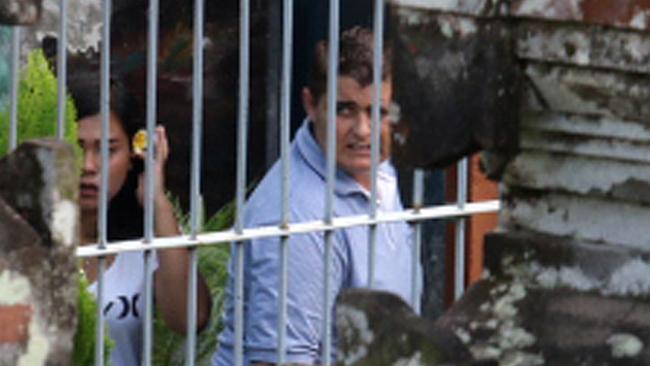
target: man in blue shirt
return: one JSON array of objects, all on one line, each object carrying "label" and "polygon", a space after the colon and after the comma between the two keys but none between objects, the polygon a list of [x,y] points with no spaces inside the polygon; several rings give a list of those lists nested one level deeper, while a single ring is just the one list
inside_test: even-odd
[{"label": "man in blue shirt", "polygon": [[[341,35],[337,103],[336,161],[337,165],[334,204],[334,216],[367,215],[370,211],[371,159],[371,128],[373,35],[369,30],[354,27]],[[297,132],[290,150],[290,187],[289,199],[290,219],[292,223],[321,220],[325,212],[326,172],[326,133],[327,129],[326,102],[327,44],[323,41],[317,45],[308,87],[303,90],[303,101],[308,117]],[[324,232],[291,235],[289,240],[286,362],[290,364],[311,365],[320,364],[323,313],[334,309],[323,309],[324,275]],[[279,237],[250,240],[245,244],[244,273],[244,365],[272,365],[277,359],[280,264]],[[411,233],[407,223],[379,224],[377,230],[374,288],[392,292],[411,302],[411,264],[412,252]],[[368,287],[368,229],[365,225],[333,231],[332,246],[331,299],[345,288]],[[393,211],[402,209],[397,190],[395,171],[388,161],[390,125],[388,114],[392,93],[390,59],[390,50],[386,49],[381,101],[382,125],[381,163],[378,168],[378,210]],[[282,166],[277,161],[252,194],[245,208],[245,227],[276,226],[280,223]],[[219,347],[213,358],[213,365],[229,366],[234,364],[234,255],[227,289],[223,331],[219,337]]]}]

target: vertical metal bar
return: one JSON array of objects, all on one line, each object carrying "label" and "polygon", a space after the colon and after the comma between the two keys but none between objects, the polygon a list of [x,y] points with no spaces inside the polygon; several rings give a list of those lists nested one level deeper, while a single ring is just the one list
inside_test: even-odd
[{"label": "vertical metal bar", "polygon": [[145,286],[144,312],[143,327],[142,365],[149,366],[152,364],[152,352],[153,336],[152,332],[153,316],[153,283],[152,258],[154,252],[151,250],[144,250],[144,264]]},{"label": "vertical metal bar", "polygon": [[104,0],[103,15],[102,50],[101,54],[100,75],[100,112],[102,117],[100,150],[101,156],[100,183],[100,190],[98,211],[98,241],[100,248],[104,249],[108,239],[107,228],[108,192],[108,186],[110,170],[109,161],[110,109],[110,19],[112,0]]},{"label": "vertical metal bar", "polygon": [[197,324],[197,299],[198,293],[197,289],[198,277],[198,259],[196,247],[191,247],[189,254],[189,269],[187,295],[188,302],[187,317],[187,327],[186,350],[185,365],[189,366],[193,366],[195,362],[196,334]]},{"label": "vertical metal bar", "polygon": [[105,320],[103,312],[104,286],[104,280],[103,280],[105,269],[105,257],[98,257],[97,278],[97,292],[96,299],[97,303],[96,312],[96,317],[97,321],[95,337],[95,359],[94,366],[104,366],[104,348]]},{"label": "vertical metal bar", "polygon": [[146,243],[150,243],[154,236],[154,193],[155,181],[154,168],[155,164],[156,136],[157,80],[158,29],[159,5],[159,0],[150,0],[149,7],[148,38],[147,61],[147,102],[146,115],[147,143],[145,171],[144,229],[144,237]]},{"label": "vertical metal bar", "polygon": [[[155,175],[156,128],[157,88],[157,67],[158,45],[159,13],[159,0],[150,0],[149,7],[148,34],[147,63],[147,109],[146,120],[148,147],[146,153],[145,176],[144,229],[144,243],[151,243],[155,235],[154,211]],[[151,364],[153,336],[152,328],[153,316],[153,274],[150,269],[153,252],[147,249],[144,254],[145,288],[145,303],[143,327],[143,351],[142,363],[147,366]]]},{"label": "vertical metal bar", "polygon": [[[460,298],[464,292],[465,282],[465,234],[466,218],[461,218],[456,221],[455,236],[455,290],[454,292],[456,300]],[[467,201],[468,169],[468,162],[467,158],[463,158],[457,165],[457,204],[460,209],[463,209]]]},{"label": "vertical metal bar", "polygon": [[12,29],[11,64],[11,76],[10,99],[10,120],[9,143],[9,147],[8,145],[9,152],[16,148],[18,139],[18,94],[20,75],[20,46],[21,28],[15,25]]},{"label": "vertical metal bar", "polygon": [[[246,188],[247,143],[248,117],[249,79],[249,62],[250,33],[249,29],[250,9],[249,0],[240,0],[240,47],[238,118],[237,161],[237,175],[236,198],[237,211],[235,221],[235,232],[241,234],[244,226],[243,219]],[[243,312],[244,300],[243,278],[244,274],[244,243],[240,241],[236,243],[235,282],[235,366],[243,366],[243,334],[244,316]]]},{"label": "vertical metal bar", "polygon": [[[378,204],[377,178],[380,150],[380,135],[382,119],[380,113],[382,100],[383,40],[383,34],[384,0],[375,0],[374,6],[373,29],[374,42],[373,49],[373,93],[371,123],[371,195],[370,204],[371,210],[370,215],[371,219],[376,220]],[[375,267],[377,228],[377,224],[373,223],[369,227],[368,287],[373,287],[375,272]]]},{"label": "vertical metal bar", "polygon": [[68,4],[68,0],[60,0],[60,11],[59,34],[59,39],[57,49],[57,117],[57,123],[56,138],[63,140],[65,133],[66,103],[67,96],[66,93],[67,67],[67,26]]},{"label": "vertical metal bar", "polygon": [[191,238],[194,240],[199,229],[200,203],[200,195],[201,179],[200,175],[201,167],[202,134],[203,110],[203,89],[204,49],[203,45],[204,41],[204,6],[205,0],[195,0],[194,19],[194,42],[193,46],[194,50],[193,69],[193,114],[192,147],[191,182],[190,212]]},{"label": "vertical metal bar", "polygon": [[[288,228],[289,223],[289,183],[290,165],[289,160],[290,120],[291,110],[290,105],[291,87],[293,38],[293,0],[283,0],[283,13],[282,60],[280,122],[280,138],[282,166],[282,198],[281,227]],[[285,365],[286,343],[287,303],[288,289],[288,236],[282,236],[280,242],[280,273],[278,319],[278,346],[277,365]]]},{"label": "vertical metal bar", "polygon": [[[338,79],[339,45],[339,31],[340,5],[339,0],[331,0],[329,9],[328,64],[327,87],[327,110],[326,183],[325,216],[325,222],[331,225],[333,217],[334,194],[336,165],[336,107]],[[326,365],[332,364],[331,359],[332,337],[331,320],[331,281],[330,277],[332,256],[332,231],[327,231],[325,235],[324,274],[324,282],[322,340],[323,347],[322,352],[322,363]]]},{"label": "vertical metal bar", "polygon": [[[419,309],[419,290],[420,272],[419,274],[420,257],[422,242],[421,231],[422,233],[422,225],[421,221],[417,221],[414,225],[413,236],[413,248],[411,270],[411,305],[413,309]],[[413,206],[416,213],[418,213],[423,206],[424,184],[424,172],[420,169],[416,169],[414,172],[413,199]]]},{"label": "vertical metal bar", "polygon": [[[100,185],[98,213],[98,245],[100,249],[105,249],[108,238],[107,227],[108,194],[109,168],[110,104],[110,17],[112,10],[112,0],[104,0],[102,10],[103,25],[102,30],[100,74],[100,94],[101,132],[100,150],[101,154]],[[97,309],[97,324],[96,333],[95,366],[104,366],[104,347],[105,319],[102,306],[104,297],[103,291],[104,287],[103,280],[105,268],[105,257],[98,257],[98,266]]]},{"label": "vertical metal bar", "polygon": [[[200,174],[202,138],[203,88],[203,60],[204,24],[204,0],[196,0],[194,9],[193,72],[193,119],[192,142],[191,188],[190,207],[191,239],[195,240],[199,230],[201,205],[200,194]],[[197,312],[197,302],[198,264],[197,249],[192,247],[189,254],[190,260],[187,297],[188,301],[187,320],[186,365],[194,366],[196,344]]]}]

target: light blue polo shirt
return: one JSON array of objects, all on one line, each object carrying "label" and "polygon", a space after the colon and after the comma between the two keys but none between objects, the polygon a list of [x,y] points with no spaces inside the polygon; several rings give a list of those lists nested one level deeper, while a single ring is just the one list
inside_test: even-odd
[{"label": "light blue polo shirt", "polygon": [[[324,232],[291,235],[288,246],[287,350],[286,363],[319,364],[321,351],[324,263]],[[276,363],[277,358],[277,321],[280,272],[279,237],[251,240],[245,244],[244,273],[244,365],[254,362]],[[290,191],[289,196],[290,222],[295,223],[323,219],[325,210],[326,172],[325,155],[311,133],[311,122],[305,121],[298,131],[291,147],[290,158]],[[409,303],[411,298],[412,234],[407,224],[401,223],[379,224],[377,230],[375,280],[374,288],[393,292]],[[361,226],[335,231],[333,235],[333,255],[331,275],[332,300],[342,289],[367,287],[369,227]],[[278,226],[281,213],[281,164],[278,160],[269,171],[250,197],[245,208],[245,227]],[[337,169],[334,204],[335,216],[364,215],[370,212],[369,193],[345,172]],[[213,366],[230,366],[234,364],[234,266],[236,255],[234,248],[230,266],[224,314],[224,329],[220,335],[218,349],[213,358]],[[380,191],[386,199],[379,199],[379,210],[401,210],[394,169],[388,162],[380,163],[378,171]]]}]

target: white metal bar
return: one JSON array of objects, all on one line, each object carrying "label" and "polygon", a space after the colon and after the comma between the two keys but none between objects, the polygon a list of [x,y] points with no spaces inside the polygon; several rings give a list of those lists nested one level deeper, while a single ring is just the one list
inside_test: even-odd
[{"label": "white metal bar", "polygon": [[[191,187],[190,198],[190,222],[191,228],[190,237],[195,240],[200,228],[201,205],[200,192],[201,178],[200,174],[201,166],[203,95],[203,69],[204,17],[204,0],[196,0],[194,8],[193,71],[193,118],[192,141]],[[189,254],[189,266],[187,296],[187,332],[185,365],[190,366],[195,365],[197,318],[198,254],[196,248],[191,248]]]},{"label": "white metal bar", "polygon": [[[339,0],[331,0],[329,11],[328,59],[327,88],[327,111],[326,182],[326,191],[324,219],[326,224],[331,224],[333,220],[333,214],[336,162],[336,123],[337,119],[336,109],[338,78],[339,48],[339,29],[340,7]],[[331,365],[332,333],[332,315],[330,310],[332,302],[330,277],[331,272],[332,232],[325,232],[325,239],[323,302],[322,347],[322,364]]]},{"label": "white metal bar", "polygon": [[[149,0],[147,63],[147,107],[146,114],[147,146],[145,164],[144,219],[144,243],[148,245],[154,241],[155,235],[155,209],[154,205],[155,187],[155,153],[157,148],[156,133],[157,85],[158,34],[159,30],[159,0]],[[151,365],[152,357],[153,331],[152,327],[153,317],[153,274],[151,270],[152,266],[152,250],[145,250],[144,254],[145,288],[145,299],[144,308],[142,360],[143,365],[147,366]]]},{"label": "white metal bar", "polygon": [[107,227],[108,195],[108,188],[110,169],[109,158],[110,118],[110,55],[110,19],[112,0],[104,0],[102,9],[103,15],[102,42],[101,62],[100,67],[100,96],[101,130],[100,152],[101,156],[100,183],[100,189],[98,211],[98,243],[104,249],[108,239]]},{"label": "white metal bar", "polygon": [[[212,245],[219,243],[225,243],[272,237],[280,237],[284,235],[293,235],[336,230],[379,223],[412,222],[436,219],[454,219],[459,217],[498,212],[500,208],[500,202],[496,200],[468,203],[462,210],[455,204],[422,208],[417,214],[414,209],[391,212],[379,212],[375,220],[370,219],[368,215],[360,215],[334,218],[329,225],[322,220],[311,221],[291,224],[288,228],[284,229],[274,226],[266,226],[244,229],[240,234],[233,230],[204,233],[197,235],[196,241],[187,236],[178,236],[157,238],[155,242],[148,245],[146,249],[163,249]],[[143,251],[142,241],[137,240],[112,242],[109,248],[99,250],[97,245],[90,245],[78,247],[76,251],[77,257],[88,257],[113,254],[128,251]]]},{"label": "white metal bar", "polygon": [[143,331],[142,363],[145,366],[150,366],[152,362],[153,328],[153,307],[154,303],[153,298],[153,271],[151,270],[153,265],[152,250],[148,249],[144,251],[144,265],[145,285]]},{"label": "white metal bar", "polygon": [[63,140],[65,133],[66,104],[67,96],[66,91],[67,69],[67,26],[68,4],[68,0],[60,0],[59,38],[57,48],[57,123],[56,138]]},{"label": "white metal bar", "polygon": [[[97,250],[100,254],[106,247],[108,238],[107,227],[108,193],[108,186],[110,170],[109,164],[110,106],[110,16],[112,9],[112,0],[104,0],[102,4],[102,16],[103,20],[101,50],[100,73],[100,97],[101,131],[100,151],[101,155],[100,182],[98,213],[98,223]],[[97,283],[97,319],[95,353],[95,366],[104,366],[105,324],[105,317],[103,313],[105,258],[100,256],[98,260]]]},{"label": "white metal bar", "polygon": [[[455,288],[454,295],[456,300],[462,296],[465,286],[465,262],[466,258],[465,249],[465,237],[466,219],[462,217],[457,220],[455,230]],[[468,158],[464,158],[458,163],[457,170],[457,204],[460,209],[464,208],[467,202],[468,168]]]},{"label": "white metal bar", "polygon": [[203,115],[203,98],[204,86],[203,82],[204,60],[204,8],[205,0],[195,0],[194,16],[193,65],[193,113],[192,136],[191,188],[190,197],[190,214],[191,234],[194,238],[199,230],[201,206],[200,207],[201,167],[202,131]]},{"label": "white metal bar", "polygon": [[155,232],[154,218],[155,168],[155,153],[157,144],[156,137],[157,83],[158,32],[159,30],[159,0],[150,0],[149,5],[148,30],[147,65],[147,98],[146,113],[147,147],[145,161],[144,221],[144,242],[149,244],[152,240]]},{"label": "white metal bar", "polygon": [[18,139],[18,94],[20,74],[20,46],[21,28],[15,25],[12,29],[11,63],[11,75],[10,98],[10,121],[9,142],[8,151],[10,152],[16,148]]},{"label": "white metal bar", "polygon": [[189,270],[187,294],[188,307],[187,312],[187,324],[186,347],[185,365],[192,366],[195,364],[195,358],[197,323],[197,299],[198,293],[197,289],[198,281],[198,261],[197,248],[191,248],[189,254]]},{"label": "white metal bar", "polygon": [[[370,214],[371,218],[375,218],[377,213],[378,203],[378,198],[377,175],[380,156],[380,136],[382,119],[380,113],[382,101],[383,42],[384,0],[375,0],[374,5],[373,30],[373,88],[371,122],[371,185]],[[374,282],[377,233],[377,225],[369,225],[368,282],[368,287],[372,287]]]},{"label": "white metal bar", "polygon": [[97,318],[95,337],[95,360],[94,365],[99,366],[104,366],[104,346],[105,342],[104,338],[105,330],[105,319],[103,311],[104,289],[104,281],[103,279],[105,271],[105,257],[98,257],[97,274],[97,292],[96,299],[97,303],[96,312],[96,320]]},{"label": "white metal bar", "polygon": [[[289,180],[290,168],[289,156],[290,142],[290,115],[291,109],[290,105],[292,64],[293,36],[293,0],[282,0],[283,11],[282,62],[280,120],[282,173],[282,207],[280,228],[285,230],[289,225],[289,194],[290,184]],[[289,236],[282,236],[280,242],[280,273],[278,319],[278,336],[277,365],[285,365],[286,351],[288,278],[288,242]]]},{"label": "white metal bar", "polygon": [[[244,226],[243,219],[244,215],[247,155],[248,110],[250,59],[250,7],[249,0],[241,0],[240,5],[239,52],[239,89],[238,112],[237,159],[236,206],[237,210],[235,220],[235,231],[241,233]],[[235,341],[234,349],[236,366],[243,366],[244,359],[243,355],[244,343],[244,241],[236,241],[235,284]]]},{"label": "white metal bar", "polygon": [[[419,309],[419,288],[420,275],[419,270],[422,241],[421,233],[422,229],[421,221],[416,221],[414,224],[413,237],[413,248],[411,268],[412,272],[411,273],[411,305],[413,309]],[[414,171],[413,194],[413,206],[415,214],[419,214],[423,205],[424,185],[424,174],[421,169],[417,169]]]}]

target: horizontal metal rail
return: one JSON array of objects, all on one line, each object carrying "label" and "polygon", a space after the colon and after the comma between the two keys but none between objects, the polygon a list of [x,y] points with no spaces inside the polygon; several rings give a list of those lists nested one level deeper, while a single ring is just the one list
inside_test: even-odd
[{"label": "horizontal metal rail", "polygon": [[223,231],[203,233],[196,236],[196,240],[192,240],[189,235],[185,235],[170,237],[161,237],[143,246],[142,240],[134,240],[113,242],[104,249],[100,249],[97,245],[90,245],[77,248],[76,257],[90,257],[108,255],[128,251],[140,251],[148,249],[165,249],[183,247],[193,247],[225,242],[242,241],[259,238],[276,237],[322,231],[328,231],[359,226],[369,225],[379,223],[406,222],[413,222],[436,219],[449,219],[498,212],[500,208],[500,203],[497,199],[479,202],[468,203],[461,209],[455,204],[435,206],[422,208],[417,212],[413,209],[393,212],[378,212],[376,219],[371,219],[369,215],[361,215],[333,218],[331,224],[327,224],[322,220],[311,221],[291,224],[285,229],[278,226],[271,226],[243,229],[241,234],[237,234],[233,229]]}]

